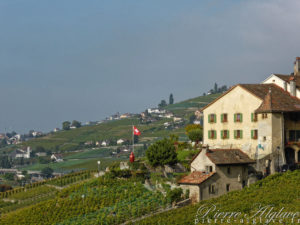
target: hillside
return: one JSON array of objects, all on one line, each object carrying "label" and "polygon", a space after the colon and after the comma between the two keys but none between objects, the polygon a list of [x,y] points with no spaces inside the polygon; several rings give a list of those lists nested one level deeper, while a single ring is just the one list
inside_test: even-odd
[{"label": "hillside", "polygon": [[[63,178],[63,183],[59,179],[50,186],[41,185],[26,192],[17,192],[7,197],[11,199],[18,199],[22,202],[31,202],[31,204],[25,204],[24,206],[17,204],[10,206],[11,203],[0,201],[4,213],[1,217],[0,224],[120,224],[126,221],[137,220],[134,224],[195,224],[195,220],[199,207],[205,204],[213,204],[218,205],[220,212],[241,212],[242,214],[253,215],[258,207],[253,204],[259,203],[265,206],[272,204],[276,212],[283,207],[290,212],[296,212],[300,210],[300,203],[299,199],[300,191],[299,187],[300,183],[300,170],[297,171],[272,175],[240,191],[231,192],[218,198],[209,200],[195,205],[191,205],[178,209],[176,209],[147,218],[143,220],[138,220],[144,215],[150,215],[160,209],[167,208],[170,202],[159,192],[145,188],[142,178],[134,178],[120,179],[107,176],[96,178],[90,178],[90,173],[82,173],[75,176],[68,175],[67,179]],[[53,189],[54,186],[85,179],[89,179],[80,183],[67,186],[63,190],[57,189]],[[238,222],[230,222],[230,224],[242,224],[239,219]],[[39,200],[39,197],[45,196],[45,200]],[[212,218],[214,214],[210,213],[207,217]],[[33,193],[36,193],[35,199],[32,199]],[[285,224],[290,224],[288,219]],[[215,224],[223,224],[219,222]]]},{"label": "hillside", "polygon": [[185,117],[196,111],[198,109],[200,109],[208,104],[214,100],[222,94],[217,93],[219,94],[212,94],[204,96],[202,96],[186,100],[181,102],[166,106],[165,109],[172,112],[177,116],[180,116]]},{"label": "hillside", "polygon": [[[184,127],[188,122],[191,115],[198,109],[208,104],[221,94],[213,94],[211,95],[194,98],[170,105],[164,107],[168,111],[173,112],[174,116],[183,118],[185,120],[179,124],[175,124],[172,118],[162,118],[154,117],[158,120],[148,124],[142,123],[140,119],[136,116],[131,118],[109,121],[104,122],[98,125],[80,127],[80,128],[56,132],[43,137],[32,139],[21,144],[24,146],[30,146],[34,150],[38,147],[42,147],[49,152],[59,152],[63,154],[64,162],[46,164],[41,162],[36,158],[28,160],[21,167],[22,170],[30,170],[39,171],[45,167],[49,166],[57,172],[69,172],[73,170],[92,169],[97,169],[97,161],[101,159],[101,168],[104,168],[113,162],[121,160],[128,159],[128,154],[111,155],[119,147],[115,146],[101,147],[87,146],[83,143],[90,142],[95,142],[103,140],[116,140],[120,138],[131,141],[132,137],[132,125],[136,125],[141,132],[138,144],[135,149],[138,156],[143,154],[145,148],[144,144],[148,145],[159,139],[167,137],[171,134],[178,135],[181,141],[186,141],[187,137],[185,134]],[[13,147],[0,149],[0,153],[6,154],[16,147]],[[173,126],[166,128],[163,124],[167,122]]]},{"label": "hillside", "polygon": [[[182,208],[173,210],[168,212],[153,216],[135,223],[136,224],[144,225],[145,224],[149,225],[164,224],[176,224],[180,225],[185,224],[207,224],[207,218],[214,219],[214,213],[209,213],[204,223],[200,216],[197,218],[197,212],[200,207],[205,205],[209,206],[216,205],[217,207],[216,211],[220,209],[220,212],[241,212],[243,216],[245,214],[252,216],[258,211],[259,203],[263,207],[272,205],[275,208],[272,210],[277,212],[284,206],[284,212],[298,212],[298,215],[293,223],[288,219],[284,220],[284,224],[296,224],[297,219],[300,219],[300,172],[298,169],[297,171],[280,174],[275,174],[264,179],[240,191],[234,191],[215,199],[211,199],[194,205],[190,205]],[[228,223],[228,222],[221,223],[220,220],[214,224],[255,224],[251,218],[249,223],[245,220],[241,223],[242,216],[239,216],[236,221],[232,220]],[[259,216],[255,216],[253,219],[256,219],[257,224],[259,224]],[[278,218],[275,222],[271,222],[270,224],[279,224]],[[195,223],[195,219],[199,218],[199,223]],[[270,208],[269,206],[268,211],[269,213]]]},{"label": "hillside", "polygon": [[[50,134],[44,137],[33,139],[22,144],[21,145],[34,147],[41,146],[48,150],[55,151],[68,151],[78,147],[81,144],[87,141],[95,141],[109,139],[114,139],[123,138],[131,140],[131,127],[133,124],[138,126],[142,133],[140,141],[143,142],[152,141],[157,138],[162,138],[167,136],[171,133],[178,134],[180,137],[185,138],[184,131],[183,129],[176,129],[170,130],[164,128],[163,123],[173,120],[171,119],[163,119],[150,124],[141,124],[139,118],[133,118],[129,119],[125,119],[105,122],[101,124],[92,126],[85,126],[77,129],[73,129],[66,131],[62,131]],[[213,94],[211,95],[198,97],[170,105],[166,106],[165,109],[174,113],[175,116],[183,117],[187,117],[196,110],[208,104],[221,94]]]},{"label": "hillside", "polygon": [[[184,129],[165,129],[163,125],[165,122],[172,121],[172,119],[163,119],[150,124],[141,124],[139,118],[132,118],[130,119],[123,119],[114,121],[110,121],[94,126],[87,126],[67,131],[61,131],[41,138],[33,139],[27,142],[23,143],[24,147],[26,145],[34,147],[39,146],[43,146],[45,149],[66,151],[71,150],[78,145],[87,141],[95,141],[115,138],[113,139],[123,138],[131,140],[131,127],[133,124],[138,126],[142,133],[140,140],[142,142],[152,141],[158,138],[166,137],[172,133],[176,134],[185,139]],[[187,117],[196,110],[208,104],[221,94],[213,94],[211,95],[198,97],[170,105],[166,106],[165,109],[174,113],[175,116],[183,117]]]}]

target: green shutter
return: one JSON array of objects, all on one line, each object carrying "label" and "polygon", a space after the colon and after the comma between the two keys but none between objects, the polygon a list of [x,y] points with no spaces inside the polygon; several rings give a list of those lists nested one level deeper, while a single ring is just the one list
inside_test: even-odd
[{"label": "green shutter", "polygon": [[211,133],[212,132],[208,131],[208,138],[211,139]]},{"label": "green shutter", "polygon": [[208,123],[210,123],[210,114],[208,114]]},{"label": "green shutter", "polygon": [[221,122],[224,122],[224,114],[221,114]]},{"label": "green shutter", "polygon": [[214,139],[218,138],[217,137],[217,134],[215,129],[213,132],[214,132]]},{"label": "green shutter", "polygon": [[244,114],[240,113],[240,122],[243,122],[243,115]]},{"label": "green shutter", "polygon": [[251,113],[251,121],[254,122],[254,113]]},{"label": "green shutter", "polygon": [[221,138],[224,139],[223,136],[224,138],[224,132],[225,131],[221,130]]},{"label": "green shutter", "polygon": [[228,140],[230,136],[229,135],[229,130],[227,130],[227,138]]},{"label": "green shutter", "polygon": [[251,130],[251,137],[253,140],[254,136],[254,130]]},{"label": "green shutter", "polygon": [[240,139],[244,138],[243,137],[243,130],[240,130]]},{"label": "green shutter", "polygon": [[216,114],[214,114],[214,121],[216,124]]},{"label": "green shutter", "polygon": [[234,122],[236,122],[236,118],[237,118],[236,114],[234,114]]},{"label": "green shutter", "polygon": [[237,137],[237,130],[234,130],[234,139],[238,138]]}]

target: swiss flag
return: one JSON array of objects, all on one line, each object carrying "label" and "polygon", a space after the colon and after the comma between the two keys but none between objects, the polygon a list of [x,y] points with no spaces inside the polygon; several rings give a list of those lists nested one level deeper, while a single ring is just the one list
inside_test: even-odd
[{"label": "swiss flag", "polygon": [[138,135],[137,136],[141,135],[141,132],[135,127],[137,126],[133,126],[133,131],[134,135]]}]

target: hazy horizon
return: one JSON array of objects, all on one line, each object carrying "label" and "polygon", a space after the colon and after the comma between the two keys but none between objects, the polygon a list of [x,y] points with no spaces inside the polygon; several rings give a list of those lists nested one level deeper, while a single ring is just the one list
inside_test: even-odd
[{"label": "hazy horizon", "polygon": [[21,0],[10,1],[0,0],[0,74],[1,78],[0,87],[1,103],[0,122],[0,131],[27,133],[30,129],[48,131],[60,126],[64,120],[77,120],[83,122],[100,120],[114,113],[137,112],[143,111],[148,107],[155,107],[163,99],[168,100],[169,94],[173,93],[175,102],[199,96],[213,87],[215,81],[220,85],[233,85],[237,83],[260,83],[272,73],[291,74],[295,57],[300,55],[299,37],[300,13],[300,0],[265,0],[225,1],[208,0],[200,1],[192,0],[183,2],[178,0],[154,1],[137,1],[55,0],[51,1]]}]

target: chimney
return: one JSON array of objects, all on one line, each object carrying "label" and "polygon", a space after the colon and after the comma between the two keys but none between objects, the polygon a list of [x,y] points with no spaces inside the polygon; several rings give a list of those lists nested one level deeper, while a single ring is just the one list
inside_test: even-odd
[{"label": "chimney", "polygon": [[296,96],[296,82],[295,81],[296,77],[295,76],[291,76],[290,80],[289,78],[290,82],[290,93],[292,96]]},{"label": "chimney", "polygon": [[296,57],[296,61],[294,63],[294,76],[300,75],[300,57]]},{"label": "chimney", "polygon": [[288,82],[284,81],[284,91],[287,91],[287,83]]}]

